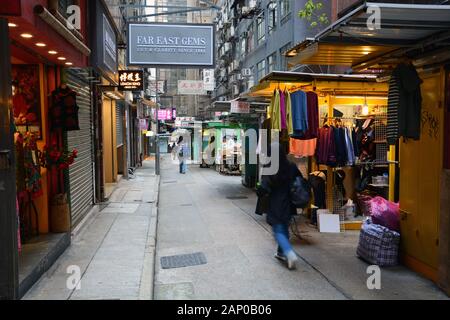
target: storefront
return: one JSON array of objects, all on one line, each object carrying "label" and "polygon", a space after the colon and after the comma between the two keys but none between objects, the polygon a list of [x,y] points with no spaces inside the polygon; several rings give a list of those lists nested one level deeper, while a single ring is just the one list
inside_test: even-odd
[{"label": "storefront", "polygon": [[96,200],[101,202],[108,198],[112,193],[117,183],[126,170],[124,163],[126,156],[126,149],[124,145],[124,129],[125,106],[123,94],[117,90],[118,80],[118,51],[117,46],[119,33],[104,1],[89,1],[90,23],[95,31],[90,39],[92,51],[90,63],[94,70],[95,74],[96,87],[94,91],[94,109],[95,116],[94,121],[96,130],[95,153],[95,169]]},{"label": "storefront", "polygon": [[[449,209],[448,202],[449,186],[446,177],[448,171],[445,162],[448,146],[445,135],[449,125],[444,106],[448,106],[448,70],[446,66],[450,61],[448,42],[449,35],[450,6],[444,5],[376,4],[381,11],[381,26],[367,33],[367,25],[362,26],[359,21],[368,21],[369,17],[366,12],[368,4],[364,3],[319,33],[315,38],[301,43],[287,53],[293,63],[339,65],[346,66],[359,73],[374,73],[378,75],[378,80],[386,84],[393,102],[397,94],[398,79],[404,79],[404,70],[408,70],[407,80],[412,87],[408,94],[401,93],[400,99],[411,99],[406,109],[398,108],[396,103],[392,104],[388,113],[388,135],[394,134],[394,142],[390,147],[389,159],[398,161],[398,166],[391,166],[389,174],[390,198],[399,202],[401,219],[401,256],[404,264],[437,283],[448,292],[450,286],[449,249]],[[413,88],[417,81],[419,90]],[[409,129],[405,131],[405,120]]]},{"label": "storefront", "polygon": [[[47,9],[47,1],[35,1],[31,4],[23,1],[9,1],[7,6],[0,9],[2,60],[2,101],[12,101],[11,105],[2,102],[1,122],[6,124],[9,130],[2,131],[2,158],[0,167],[0,200],[7,205],[2,210],[1,216],[2,240],[0,245],[2,254],[0,277],[0,298],[14,299],[22,297],[40,276],[47,270],[70,243],[71,218],[70,201],[70,192],[71,178],[68,168],[77,163],[76,155],[77,151],[70,143],[70,136],[79,130],[77,103],[81,103],[84,109],[84,103],[74,95],[66,76],[68,72],[65,68],[86,67],[90,50],[85,44],[86,22],[83,15],[81,31],[55,29],[55,21],[62,25],[58,18]],[[85,1],[79,1],[83,11],[86,5]],[[4,182],[7,181],[8,194],[5,194]],[[11,111],[11,122],[8,121],[8,110]]]}]

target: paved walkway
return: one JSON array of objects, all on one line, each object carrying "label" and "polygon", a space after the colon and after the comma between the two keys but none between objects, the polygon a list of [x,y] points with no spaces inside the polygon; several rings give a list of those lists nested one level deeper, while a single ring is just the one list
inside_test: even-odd
[{"label": "paved walkway", "polygon": [[[156,230],[156,210],[155,205],[158,180],[154,175],[153,162],[144,162],[144,167],[138,170],[134,179],[120,181],[108,202],[87,222],[80,232],[73,237],[71,245],[53,266],[25,296],[24,299],[109,299],[152,299],[153,272],[154,237]],[[80,290],[68,289],[67,284],[70,275],[67,271],[68,266],[75,266],[80,268],[81,273]]]},{"label": "paved walkway", "polygon": [[[359,233],[351,230],[341,234],[320,234],[314,229],[301,225],[301,234],[304,240],[294,240],[295,249],[301,258],[297,270],[290,271],[272,257],[276,246],[269,228],[263,218],[254,214],[256,199],[254,192],[242,186],[240,177],[223,176],[211,169],[201,169],[197,166],[190,166],[187,175],[178,174],[177,164],[165,157],[162,162],[158,223],[155,286],[155,299],[445,299],[446,297],[434,284],[403,267],[382,269],[382,290],[367,290],[367,264],[357,258],[355,254]],[[174,269],[161,269],[160,257],[197,252],[204,252],[208,264]]]}]

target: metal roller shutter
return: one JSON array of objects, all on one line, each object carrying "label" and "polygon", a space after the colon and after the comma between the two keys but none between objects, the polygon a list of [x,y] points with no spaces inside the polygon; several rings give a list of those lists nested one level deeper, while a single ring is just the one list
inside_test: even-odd
[{"label": "metal roller shutter", "polygon": [[78,157],[69,170],[71,201],[72,227],[74,227],[83,219],[93,206],[94,202],[94,170],[93,119],[91,101],[91,92],[89,83],[85,78],[80,76],[74,71],[67,71],[67,85],[78,93],[77,102],[79,109],[79,119],[80,131],[68,131],[68,144],[69,150],[78,149]]},{"label": "metal roller shutter", "polygon": [[119,101],[116,101],[116,127],[117,143],[117,147],[122,146],[124,143],[124,139],[123,135],[124,129],[123,131],[124,108],[123,103]]}]

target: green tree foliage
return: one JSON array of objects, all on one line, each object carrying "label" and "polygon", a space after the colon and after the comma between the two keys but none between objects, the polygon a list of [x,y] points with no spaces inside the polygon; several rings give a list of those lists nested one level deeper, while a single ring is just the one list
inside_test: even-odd
[{"label": "green tree foliage", "polygon": [[304,8],[298,12],[298,16],[303,19],[309,22],[311,29],[316,28],[320,26],[325,26],[329,24],[329,19],[326,13],[322,12],[324,8],[323,3],[319,1],[308,0],[305,4]]}]

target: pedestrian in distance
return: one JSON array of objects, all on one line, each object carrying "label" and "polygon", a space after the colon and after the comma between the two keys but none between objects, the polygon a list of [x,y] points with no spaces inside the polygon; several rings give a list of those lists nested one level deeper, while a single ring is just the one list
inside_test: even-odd
[{"label": "pedestrian in distance", "polygon": [[291,270],[296,268],[296,264],[298,259],[289,240],[289,226],[292,216],[296,214],[296,207],[292,204],[291,193],[291,187],[293,183],[301,174],[296,165],[289,161],[285,152],[279,143],[272,143],[271,148],[274,151],[278,149],[279,163],[279,167],[276,174],[268,175],[263,174],[261,182],[258,186],[257,190],[258,196],[258,202],[256,212],[258,214],[267,213],[267,222],[272,228],[274,237],[278,244],[278,248],[275,257],[280,260],[287,263],[287,268]]},{"label": "pedestrian in distance", "polygon": [[179,161],[179,169],[181,174],[185,174],[187,169],[187,165],[186,160],[187,162],[188,153],[189,153],[187,144],[183,141],[183,136],[180,136],[177,143],[177,153]]}]

